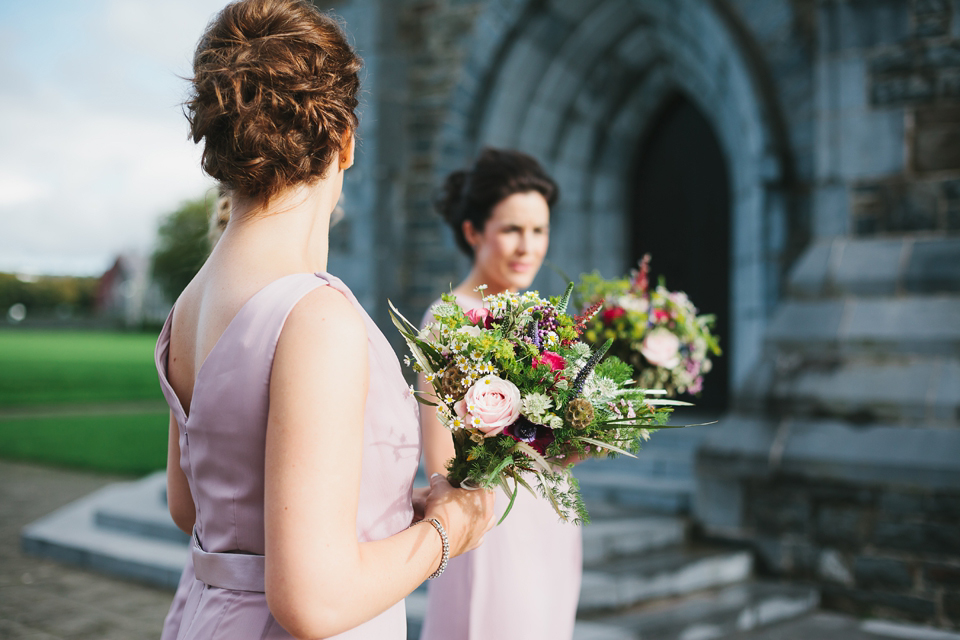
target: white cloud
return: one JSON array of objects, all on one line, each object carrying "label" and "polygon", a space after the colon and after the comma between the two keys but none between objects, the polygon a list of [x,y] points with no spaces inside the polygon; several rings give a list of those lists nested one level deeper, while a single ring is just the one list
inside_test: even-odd
[{"label": "white cloud", "polygon": [[12,170],[5,170],[0,167],[0,210],[27,204],[42,198],[46,190],[44,185],[30,177],[17,173]]},{"label": "white cloud", "polygon": [[91,273],[107,267],[121,251],[150,251],[160,216],[174,209],[183,200],[203,195],[213,184],[199,170],[199,149],[186,140],[187,126],[179,106],[187,86],[178,76],[188,75],[193,48],[209,18],[225,3],[221,0],[167,0],[159,3],[142,0],[88,0],[84,2],[18,3],[16,8],[0,8],[0,270]]}]

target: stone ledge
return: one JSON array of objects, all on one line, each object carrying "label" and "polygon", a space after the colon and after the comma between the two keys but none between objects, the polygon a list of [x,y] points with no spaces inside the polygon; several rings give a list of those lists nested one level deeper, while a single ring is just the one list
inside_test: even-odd
[{"label": "stone ledge", "polygon": [[960,355],[960,296],[904,296],[879,298],[852,298],[808,301],[788,300],[779,306],[769,325],[765,339],[768,348],[778,351],[812,355],[823,354],[842,357],[893,354]]},{"label": "stone ledge", "polygon": [[763,582],[753,582],[724,587],[716,591],[700,592],[687,596],[673,607],[655,607],[639,611],[601,617],[597,622],[631,633],[625,637],[658,640],[740,637],[732,634],[760,628],[797,617],[816,609],[819,599],[818,591],[808,586]]},{"label": "stone ledge", "polygon": [[789,295],[799,298],[816,298],[850,296],[888,296],[898,294],[923,294],[952,293],[960,291],[960,238],[953,236],[937,237],[872,238],[866,239],[838,238],[820,241],[807,248],[789,275],[787,288]]},{"label": "stone ledge", "polygon": [[948,426],[955,425],[960,412],[960,358],[947,359],[923,357],[895,359],[847,361],[837,366],[801,368],[796,374],[766,377],[770,389],[763,389],[765,397],[775,403],[778,413],[799,416],[847,416],[850,420],[888,423],[929,421]]},{"label": "stone ledge", "polygon": [[697,455],[698,485],[704,484],[710,478],[767,477],[777,474],[853,483],[935,490],[960,490],[960,428],[935,428],[922,424],[912,427],[901,427],[878,424],[860,427],[837,421],[788,419],[776,424],[766,419],[731,414],[722,421],[724,429],[712,431],[702,442]]},{"label": "stone ledge", "polygon": [[686,594],[695,591],[743,582],[751,575],[753,567],[753,555],[748,551],[715,551],[711,550],[691,551],[684,549],[676,549],[638,558],[618,560],[584,571],[578,608],[579,613],[615,610],[653,599]]}]

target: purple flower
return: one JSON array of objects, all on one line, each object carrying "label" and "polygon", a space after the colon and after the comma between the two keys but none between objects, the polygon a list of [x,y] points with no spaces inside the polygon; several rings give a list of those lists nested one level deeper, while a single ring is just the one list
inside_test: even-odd
[{"label": "purple flower", "polygon": [[536,424],[521,416],[515,423],[504,429],[503,434],[507,435],[517,441],[529,443],[539,454],[544,454],[547,448],[555,439],[552,429],[543,425]]}]

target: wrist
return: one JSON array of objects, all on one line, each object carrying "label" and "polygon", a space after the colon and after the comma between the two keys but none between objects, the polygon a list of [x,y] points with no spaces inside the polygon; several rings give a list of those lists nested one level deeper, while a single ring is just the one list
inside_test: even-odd
[{"label": "wrist", "polygon": [[441,544],[441,558],[438,568],[426,578],[431,580],[437,578],[444,572],[450,557],[450,547],[448,534],[444,526],[437,517],[429,517],[415,524],[427,523],[436,531],[440,538]]}]

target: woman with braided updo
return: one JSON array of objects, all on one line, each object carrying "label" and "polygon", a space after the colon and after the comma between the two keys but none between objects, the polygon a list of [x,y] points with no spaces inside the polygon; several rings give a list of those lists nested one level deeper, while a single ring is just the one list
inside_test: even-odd
[{"label": "woman with braided updo", "polygon": [[[520,490],[509,516],[486,536],[483,546],[451,561],[444,575],[429,585],[427,611],[421,640],[568,640],[572,637],[581,579],[581,532],[578,526],[560,522],[550,503]],[[489,148],[482,151],[469,169],[452,172],[446,179],[436,201],[437,210],[449,224],[459,247],[472,259],[471,271],[453,291],[459,305],[466,310],[483,306],[478,287],[485,285],[484,296],[530,287],[545,257],[549,241],[550,208],[559,196],[557,186],[533,157],[516,151]],[[451,432],[439,422],[434,406],[421,408],[421,425],[427,473],[443,472],[446,462],[455,455]],[[510,500],[499,490],[495,501],[498,521]],[[429,387],[421,375],[420,389]],[[423,324],[433,321],[428,311]]]},{"label": "woman with braided updo", "polygon": [[[161,387],[171,409],[166,495],[173,521],[191,536],[191,556],[165,624],[163,637],[181,640],[228,640],[337,637],[373,640],[406,639],[404,598],[425,579],[442,573],[448,560],[477,546],[492,523],[493,494],[451,488],[443,476],[432,477],[429,489],[413,494],[412,485],[420,453],[417,410],[390,345],[341,281],[326,272],[330,216],[340,196],[344,172],[353,163],[360,62],[336,23],[304,0],[243,0],[229,5],[210,22],[195,52],[192,93],[185,107],[194,141],[203,143],[202,166],[227,192],[231,209],[224,231],[203,267],[179,297],[161,332],[155,352]],[[414,496],[423,519],[414,523]]]}]

